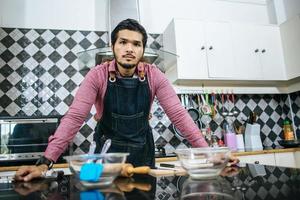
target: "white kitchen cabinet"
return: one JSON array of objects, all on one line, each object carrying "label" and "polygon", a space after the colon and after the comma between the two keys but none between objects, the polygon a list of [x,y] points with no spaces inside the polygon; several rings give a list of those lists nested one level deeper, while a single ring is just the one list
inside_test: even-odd
[{"label": "white kitchen cabinet", "polygon": [[[172,62],[172,66],[167,68],[166,74],[172,82],[177,80],[198,79],[207,79],[207,69],[206,46],[204,29],[204,25],[201,21],[187,20],[173,20],[169,26],[164,34],[163,41],[164,39],[164,50],[177,54],[178,56],[174,64]],[[170,40],[171,37],[174,40]]]},{"label": "white kitchen cabinet", "polygon": [[192,20],[180,20],[176,19],[170,23],[163,35],[164,46],[164,50],[178,55],[178,57],[174,63],[169,63],[166,67],[166,75],[172,82],[176,82],[178,80],[200,80],[221,77],[226,77],[230,76],[234,70],[231,35],[230,30],[230,24],[222,22],[208,22]]},{"label": "white kitchen cabinet", "polygon": [[255,35],[254,36],[255,31],[255,27],[253,25],[233,24],[232,27],[233,47],[235,54],[235,60],[236,70],[234,75],[237,79],[241,79],[256,80],[262,79],[262,68],[260,64],[259,57],[259,51],[257,39]]},{"label": "white kitchen cabinet", "polygon": [[174,62],[168,62],[168,59],[165,60],[165,72],[167,76],[172,83],[180,82],[182,80],[285,80],[286,78],[279,26],[265,26],[261,25],[220,22],[174,19],[169,25],[163,34],[164,50],[178,55]]},{"label": "white kitchen cabinet", "polygon": [[281,167],[300,168],[300,151],[292,152],[294,151],[290,152],[285,152],[271,153],[252,155],[246,155],[238,156],[238,159],[239,157],[241,163],[250,163],[259,164],[276,166]]},{"label": "white kitchen cabinet", "polygon": [[260,25],[246,24],[240,24],[236,23],[232,25],[233,49],[234,50],[235,62],[236,70],[234,75],[236,79],[243,80],[286,80],[285,69],[281,40],[279,27],[277,26]]},{"label": "white kitchen cabinet", "polygon": [[273,153],[269,153],[271,154],[264,154],[252,155],[238,156],[238,159],[239,157],[241,163],[246,163],[257,164],[268,165],[275,166],[275,158]]},{"label": "white kitchen cabinet", "polygon": [[280,25],[281,37],[282,41],[284,58],[285,62],[286,69],[287,79],[292,79],[298,77],[300,77],[300,15],[297,15],[297,16],[285,22]]},{"label": "white kitchen cabinet", "polygon": [[288,167],[295,168],[296,166],[295,158],[294,156],[294,152],[283,152],[281,153],[275,153],[275,156],[276,166],[283,167]]},{"label": "white kitchen cabinet", "polygon": [[232,44],[231,27],[229,23],[219,22],[205,22],[206,44],[207,59],[208,67],[208,74],[209,78],[232,78],[236,70],[234,63],[234,57],[233,55]]},{"label": "white kitchen cabinet", "polygon": [[294,153],[295,161],[296,168],[300,168],[300,151],[297,151]]}]

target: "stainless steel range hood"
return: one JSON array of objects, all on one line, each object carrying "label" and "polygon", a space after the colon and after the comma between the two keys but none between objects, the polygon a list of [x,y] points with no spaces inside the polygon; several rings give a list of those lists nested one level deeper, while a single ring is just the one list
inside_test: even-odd
[{"label": "stainless steel range hood", "polygon": [[[134,19],[140,22],[139,0],[108,0],[108,16],[107,29],[108,31],[107,36],[109,45],[105,47],[101,48],[91,49],[77,53],[79,64],[79,69],[90,68],[98,64],[107,59],[113,58],[113,54],[111,48],[110,38],[112,30],[116,27],[119,22],[125,19],[130,18]],[[144,58],[147,62],[156,64],[158,67],[163,68],[163,66],[158,64],[163,60],[163,56],[167,54],[172,57],[176,57],[176,55],[172,53],[166,52],[160,49],[149,48],[147,44],[144,53]]]}]

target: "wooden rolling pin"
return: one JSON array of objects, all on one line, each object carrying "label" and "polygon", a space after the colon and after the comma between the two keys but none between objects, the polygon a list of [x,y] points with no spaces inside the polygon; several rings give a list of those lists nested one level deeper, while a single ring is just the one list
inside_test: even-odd
[{"label": "wooden rolling pin", "polygon": [[132,174],[148,174],[150,171],[150,167],[148,166],[134,167],[130,164],[127,163],[122,166],[121,176],[120,174],[120,176],[126,177],[130,177],[134,175]]}]

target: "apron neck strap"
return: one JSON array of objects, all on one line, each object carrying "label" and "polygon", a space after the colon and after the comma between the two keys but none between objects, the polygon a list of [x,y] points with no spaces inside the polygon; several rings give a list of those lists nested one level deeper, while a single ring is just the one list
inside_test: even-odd
[{"label": "apron neck strap", "polygon": [[145,81],[145,70],[144,65],[138,65],[137,67],[139,79],[141,82]]},{"label": "apron neck strap", "polygon": [[[137,72],[139,79],[141,82],[145,81],[146,77],[145,79],[145,67],[142,65],[138,65],[137,68]],[[109,81],[113,83],[114,82],[116,81],[116,71],[109,71]]]},{"label": "apron neck strap", "polygon": [[114,82],[116,81],[116,75],[115,71],[110,71],[109,74],[109,81],[113,83]]}]

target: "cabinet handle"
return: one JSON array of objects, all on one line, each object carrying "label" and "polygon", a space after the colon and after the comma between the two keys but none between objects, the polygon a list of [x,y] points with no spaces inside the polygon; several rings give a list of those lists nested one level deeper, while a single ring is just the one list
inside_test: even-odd
[{"label": "cabinet handle", "polygon": [[254,164],[259,164],[259,161],[255,161]]},{"label": "cabinet handle", "polygon": [[259,52],[259,49],[255,49],[254,53],[255,51],[255,53]]},{"label": "cabinet handle", "polygon": [[264,49],[263,48],[262,53],[265,53],[267,51]]},{"label": "cabinet handle", "polygon": [[214,48],[211,46],[210,45],[209,50],[212,50]]},{"label": "cabinet handle", "polygon": [[201,50],[204,50],[206,48],[203,46],[202,45]]}]

